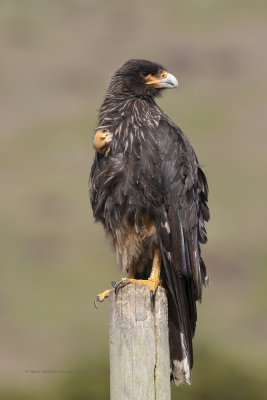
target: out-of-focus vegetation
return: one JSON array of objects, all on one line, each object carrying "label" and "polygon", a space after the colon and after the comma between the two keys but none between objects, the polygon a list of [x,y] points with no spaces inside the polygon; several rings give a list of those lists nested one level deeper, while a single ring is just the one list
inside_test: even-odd
[{"label": "out-of-focus vegetation", "polygon": [[87,181],[93,156],[91,141],[98,108],[101,102],[111,73],[128,58],[146,58],[160,62],[179,79],[180,91],[166,91],[159,104],[188,135],[208,176],[210,188],[211,221],[208,225],[209,242],[203,252],[211,277],[211,288],[205,291],[203,303],[199,308],[199,319],[195,344],[195,362],[192,387],[172,388],[173,398],[194,399],[264,399],[267,395],[264,371],[266,367],[266,280],[267,276],[266,225],[266,145],[267,55],[265,50],[267,2],[257,1],[156,1],[138,2],[79,0],[1,0],[0,5],[1,161],[1,324],[0,399],[41,399],[66,400],[105,399],[109,397],[107,303],[101,304],[96,312],[92,305],[94,296],[121,276],[101,228],[93,223],[89,203]]}]

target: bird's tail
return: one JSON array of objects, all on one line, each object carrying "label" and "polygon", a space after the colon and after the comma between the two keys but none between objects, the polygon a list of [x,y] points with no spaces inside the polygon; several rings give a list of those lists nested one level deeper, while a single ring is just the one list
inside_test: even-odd
[{"label": "bird's tail", "polygon": [[185,335],[181,330],[178,325],[178,320],[177,309],[170,295],[168,304],[169,310],[169,334],[170,354],[170,358],[171,382],[175,383],[177,386],[183,383],[191,385],[191,370],[193,363],[192,336],[188,340],[188,335]]}]

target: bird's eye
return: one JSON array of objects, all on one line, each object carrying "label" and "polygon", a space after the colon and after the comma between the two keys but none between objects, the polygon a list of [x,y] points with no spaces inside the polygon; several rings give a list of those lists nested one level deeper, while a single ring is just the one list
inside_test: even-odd
[{"label": "bird's eye", "polygon": [[166,78],[167,74],[166,72],[162,72],[161,76],[162,80],[164,78]]},{"label": "bird's eye", "polygon": [[147,74],[147,73],[142,71],[141,73],[140,71],[140,76],[144,78]]}]

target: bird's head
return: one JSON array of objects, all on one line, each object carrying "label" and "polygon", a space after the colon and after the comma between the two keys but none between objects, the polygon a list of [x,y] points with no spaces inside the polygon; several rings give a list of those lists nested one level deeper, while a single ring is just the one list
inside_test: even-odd
[{"label": "bird's head", "polygon": [[127,61],[116,71],[112,77],[109,89],[109,92],[116,94],[126,93],[143,98],[153,98],[160,95],[162,89],[173,88],[178,88],[178,81],[172,74],[168,73],[162,65],[147,60],[139,59],[132,59]]}]

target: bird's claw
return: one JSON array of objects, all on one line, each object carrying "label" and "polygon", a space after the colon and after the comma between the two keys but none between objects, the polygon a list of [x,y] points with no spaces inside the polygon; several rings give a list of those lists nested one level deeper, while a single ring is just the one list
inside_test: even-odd
[{"label": "bird's claw", "polygon": [[[115,291],[116,296],[120,287],[121,288],[131,283],[135,283],[143,285],[149,285],[150,289],[150,297],[152,308],[153,310],[154,302],[154,298],[156,290],[160,283],[160,281],[149,278],[148,280],[143,280],[131,278],[121,278],[118,282],[112,281],[111,284]],[[103,302],[105,298],[106,298],[110,295],[109,294],[112,289],[110,289],[104,291],[96,296],[94,300],[94,305],[96,309],[97,307],[97,302]]]},{"label": "bird's claw", "polygon": [[117,295],[119,288],[131,283],[137,283],[143,285],[149,285],[150,289],[150,297],[152,309],[153,309],[154,305],[155,295],[157,288],[160,284],[160,281],[158,280],[154,280],[150,278],[148,280],[144,280],[129,278],[122,278],[114,285],[113,286],[115,290],[115,294]]},{"label": "bird's claw", "polygon": [[106,290],[96,296],[94,300],[94,305],[96,309],[97,307],[97,302],[100,301],[98,302],[103,302],[105,298],[107,298],[108,297],[111,290],[111,289],[107,290]]},{"label": "bird's claw", "polygon": [[124,281],[125,280],[121,279],[117,282],[116,282],[114,286],[113,286],[115,290],[115,293],[117,296],[118,290],[120,286]]},{"label": "bird's claw", "polygon": [[97,305],[98,300],[99,302],[99,296],[96,296],[94,300],[94,305],[96,309],[98,308]]},{"label": "bird's claw", "polygon": [[[94,300],[94,305],[97,310],[97,303],[99,302],[103,302],[105,298],[109,297],[109,294],[112,289],[108,289],[97,295]],[[115,289],[115,293],[117,294],[118,289],[120,285],[124,280],[123,278],[117,282],[116,281],[112,281],[111,284],[113,288]]]},{"label": "bird's claw", "polygon": [[152,304],[154,301],[154,295],[153,290],[150,290],[150,298]]}]

